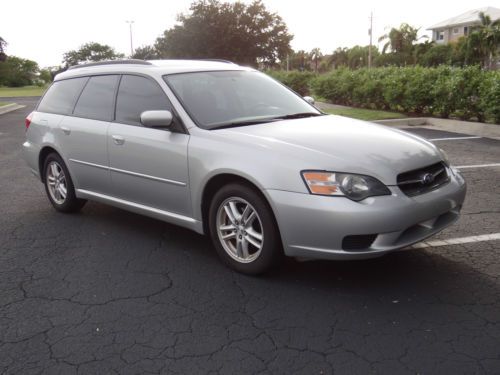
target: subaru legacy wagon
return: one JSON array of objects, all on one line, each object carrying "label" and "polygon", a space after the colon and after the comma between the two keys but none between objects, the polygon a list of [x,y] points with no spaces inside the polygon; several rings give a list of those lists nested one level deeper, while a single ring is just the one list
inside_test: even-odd
[{"label": "subaru legacy wagon", "polygon": [[60,212],[79,211],[87,200],[94,200],[179,225],[210,236],[220,258],[229,266],[241,272],[255,274],[265,271],[284,255],[301,258],[354,259],[374,257],[407,247],[444,229],[458,219],[466,191],[464,179],[450,164],[443,151],[424,139],[395,129],[323,113],[314,106],[311,98],[303,98],[263,73],[228,62],[175,60],[155,61],[123,60],[76,66],[58,75],[33,112],[26,119],[26,140],[23,146],[25,158],[33,173],[44,183],[49,201]]}]

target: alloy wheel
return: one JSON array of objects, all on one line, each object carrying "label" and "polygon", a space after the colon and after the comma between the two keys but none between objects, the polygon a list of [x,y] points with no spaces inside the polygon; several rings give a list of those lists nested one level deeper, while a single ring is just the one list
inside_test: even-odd
[{"label": "alloy wheel", "polygon": [[243,199],[238,197],[231,197],[222,202],[218,209],[216,222],[218,237],[225,251],[235,260],[242,263],[249,263],[257,259],[261,253],[264,242],[264,234],[262,222],[256,210],[250,203]]},{"label": "alloy wheel", "polygon": [[49,193],[51,197],[54,202],[60,205],[64,203],[66,199],[67,195],[67,186],[66,177],[62,168],[56,161],[51,161],[47,167],[46,177],[46,181],[48,188]]}]

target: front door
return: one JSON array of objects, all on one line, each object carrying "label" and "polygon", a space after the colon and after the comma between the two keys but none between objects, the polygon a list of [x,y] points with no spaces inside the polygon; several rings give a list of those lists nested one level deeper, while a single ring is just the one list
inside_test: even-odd
[{"label": "front door", "polygon": [[168,130],[143,127],[140,122],[140,114],[145,111],[152,110],[171,110],[171,105],[162,89],[154,80],[140,76],[128,75],[123,75],[120,84],[117,97],[115,122],[109,125],[107,138],[111,179],[114,196],[127,201],[175,214],[186,216],[192,216],[188,186],[188,167],[187,154],[189,135]]}]

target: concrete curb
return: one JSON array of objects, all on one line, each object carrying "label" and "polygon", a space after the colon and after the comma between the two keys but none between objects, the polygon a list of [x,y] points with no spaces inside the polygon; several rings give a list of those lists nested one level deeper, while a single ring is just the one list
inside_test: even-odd
[{"label": "concrete curb", "polygon": [[13,103],[3,106],[0,107],[0,115],[8,113],[16,110],[25,107],[24,105],[20,105],[16,103]]},{"label": "concrete curb", "polygon": [[470,135],[496,139],[500,139],[500,125],[463,121],[451,119],[445,119],[426,117],[420,118],[409,118],[373,121],[376,123],[391,126],[416,126],[433,129],[465,134]]},{"label": "concrete curb", "polygon": [[[400,127],[408,127],[415,126],[464,134],[489,138],[500,139],[500,125],[481,123],[477,122],[463,121],[452,119],[445,119],[430,117],[420,117],[418,118],[404,118],[381,120],[372,121],[375,123],[389,126]],[[343,106],[322,102],[316,102],[316,106],[321,109],[335,109],[342,108],[351,109],[354,107]]]}]

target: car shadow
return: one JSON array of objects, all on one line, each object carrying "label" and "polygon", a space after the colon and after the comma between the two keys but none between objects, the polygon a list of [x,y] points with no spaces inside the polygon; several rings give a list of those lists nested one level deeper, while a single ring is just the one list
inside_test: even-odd
[{"label": "car shadow", "polygon": [[214,273],[228,275],[250,286],[255,283],[264,288],[271,288],[275,285],[299,284],[304,287],[330,291],[334,289],[347,293],[377,294],[384,295],[403,293],[420,294],[444,299],[457,293],[469,302],[474,301],[474,295],[479,289],[483,294],[490,289],[492,297],[498,294],[498,287],[494,281],[464,261],[464,257],[455,260],[453,254],[457,251],[466,252],[463,247],[456,245],[456,249],[442,248],[425,250],[419,249],[404,250],[373,259],[349,261],[334,261],[322,260],[300,261],[285,257],[282,263],[265,274],[255,277],[239,274],[225,267],[219,260],[209,238],[186,229],[116,208],[96,203],[90,203],[81,218],[87,221],[92,221],[94,226],[101,228],[108,228],[116,237],[124,234],[137,236],[140,243],[140,238],[160,237],[165,245],[165,255],[173,256],[178,249],[191,261],[190,268],[194,267],[202,273],[206,272],[208,277]]}]

